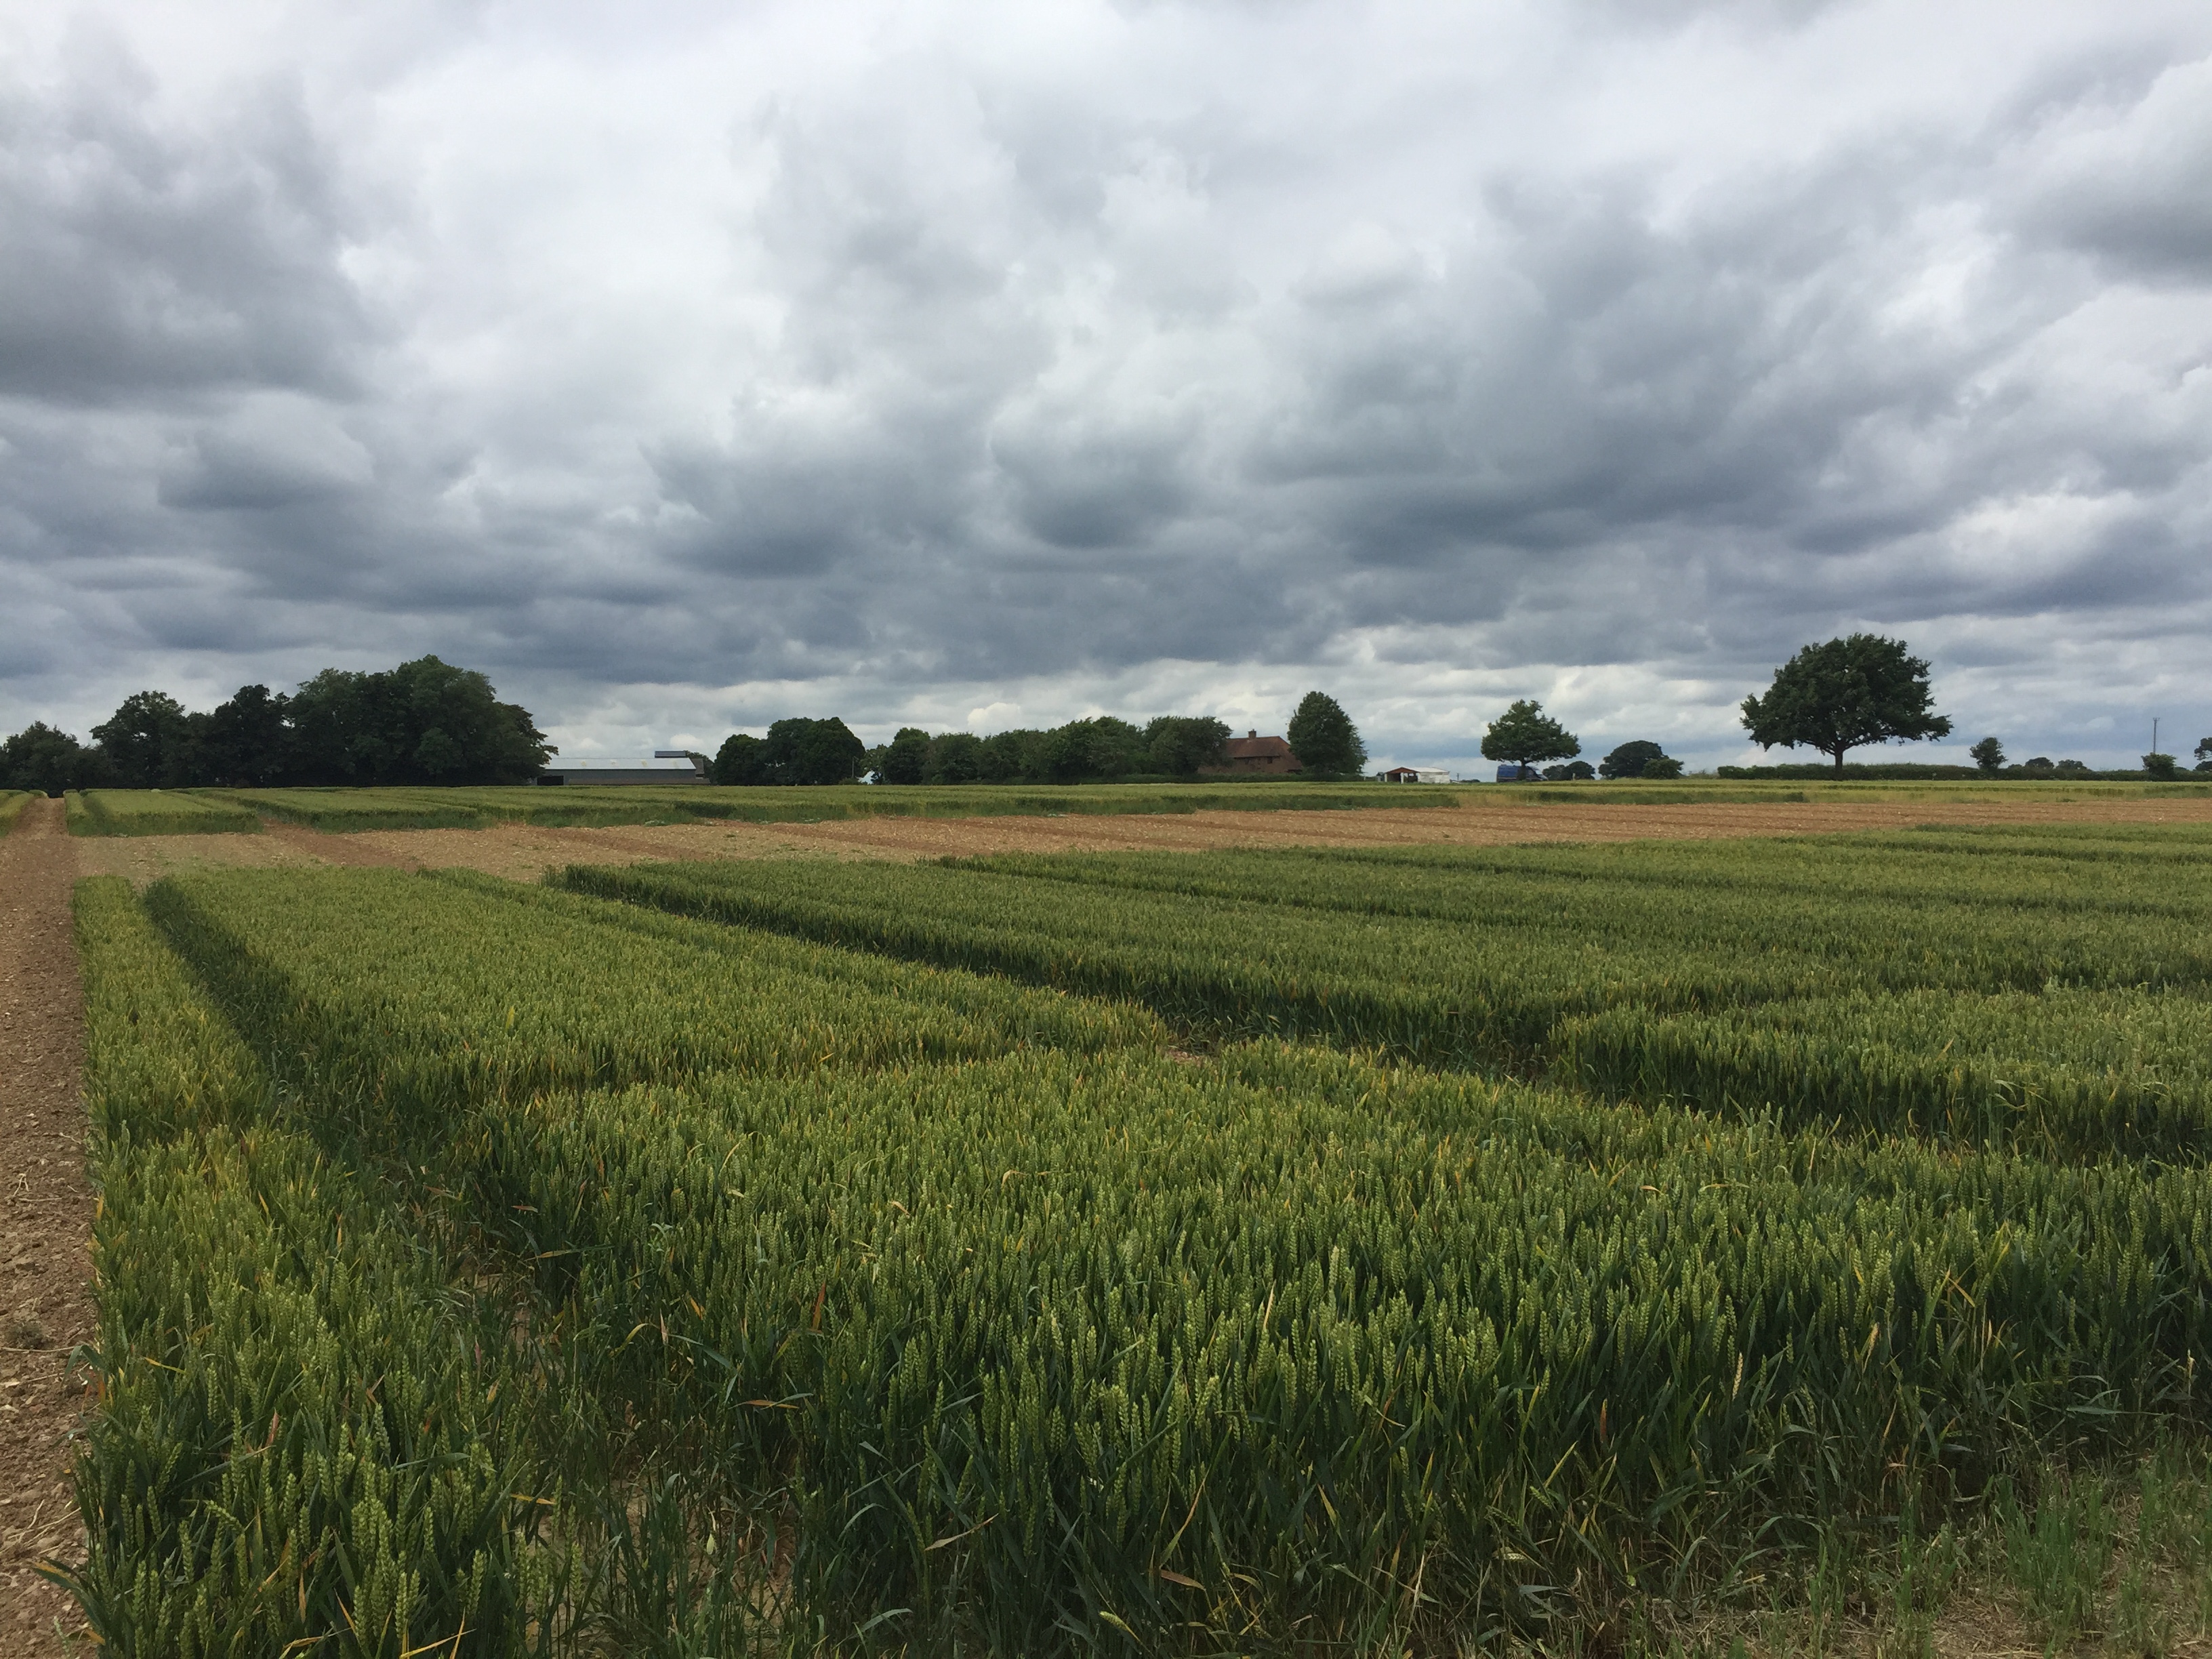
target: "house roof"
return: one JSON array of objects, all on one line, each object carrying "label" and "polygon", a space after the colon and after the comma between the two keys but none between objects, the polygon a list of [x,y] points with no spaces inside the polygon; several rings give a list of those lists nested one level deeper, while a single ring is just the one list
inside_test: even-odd
[{"label": "house roof", "polygon": [[1293,752],[1285,740],[1279,736],[1261,737],[1255,732],[1242,738],[1230,738],[1226,745],[1226,757],[1231,761],[1264,759],[1291,756]]}]

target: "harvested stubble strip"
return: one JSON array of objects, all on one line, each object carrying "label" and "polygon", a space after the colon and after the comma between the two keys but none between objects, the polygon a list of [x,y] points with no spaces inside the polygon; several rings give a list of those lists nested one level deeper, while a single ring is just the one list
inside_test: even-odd
[{"label": "harvested stubble strip", "polygon": [[483,1114],[473,1179],[578,1328],[649,1336],[603,1346],[596,1380],[744,1486],[763,1462],[795,1468],[801,1506],[791,1582],[804,1607],[848,1629],[898,1607],[902,1639],[1034,1650],[1113,1616],[1156,1647],[1351,1636],[1389,1607],[1418,1562],[1436,1632],[1528,1613],[1524,1589],[1577,1581],[1597,1604],[1713,1547],[1801,1540],[1843,1518],[1893,1513],[1902,1484],[1926,1500],[1971,1499],[2060,1438],[2196,1409],[2191,1356],[2206,1340],[2212,1176],[1943,1154],[1902,1144],[1845,1149],[1772,1127],[1599,1107],[1558,1095],[1258,1044],[1198,1072],[1133,1051],[1079,1059],[1036,1051],[986,1062],[505,1103]]},{"label": "harvested stubble strip", "polygon": [[504,1309],[477,1313],[441,1271],[433,1237],[368,1200],[360,1183],[281,1115],[262,1068],[149,923],[125,883],[111,877],[79,886],[76,931],[87,992],[87,1096],[101,1204],[94,1235],[101,1402],[86,1430],[76,1477],[89,1555],[67,1576],[103,1646],[123,1654],[271,1653],[353,1635],[358,1653],[422,1651],[470,1631],[483,1652],[520,1652],[533,1623],[545,1629],[556,1599],[553,1562],[535,1543],[543,1510],[519,1498],[531,1394],[506,1358]]}]

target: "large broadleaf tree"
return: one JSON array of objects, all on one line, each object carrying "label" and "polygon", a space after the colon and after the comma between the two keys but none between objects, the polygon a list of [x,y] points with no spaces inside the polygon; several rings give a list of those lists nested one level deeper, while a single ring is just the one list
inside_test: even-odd
[{"label": "large broadleaf tree", "polygon": [[1832,757],[1839,775],[1850,748],[1892,741],[1941,738],[1952,731],[1951,720],[1933,711],[1929,662],[1911,655],[1905,641],[1863,633],[1805,647],[1778,671],[1765,696],[1747,697],[1741,705],[1742,724],[1760,747],[1807,746]]}]

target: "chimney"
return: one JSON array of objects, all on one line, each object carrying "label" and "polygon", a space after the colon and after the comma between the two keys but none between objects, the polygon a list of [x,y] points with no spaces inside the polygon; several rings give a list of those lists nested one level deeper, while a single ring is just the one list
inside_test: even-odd
[{"label": "chimney", "polygon": [[1256,739],[1258,734],[1255,729],[1248,729],[1248,739]]}]

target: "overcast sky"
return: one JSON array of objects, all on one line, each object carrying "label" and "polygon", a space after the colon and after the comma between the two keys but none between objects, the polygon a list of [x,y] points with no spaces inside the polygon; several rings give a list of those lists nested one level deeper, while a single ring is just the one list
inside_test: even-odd
[{"label": "overcast sky", "polygon": [[862,735],[1186,712],[1277,732],[1307,688],[1337,695],[1381,758],[1475,766],[1481,726],[1516,696],[1540,697],[1595,753],[1650,737],[1698,766],[1751,757],[1734,708],[1802,642],[1863,628],[1902,636],[1931,661],[1954,742],[2118,764],[2212,732],[2212,8],[2201,0],[1437,3],[573,4],[182,3],[74,8],[17,3],[0,27],[0,732],[45,717],[81,732],[143,685],[208,708],[237,686],[435,653],[488,672],[574,756],[705,744],[788,714],[842,714]]}]

